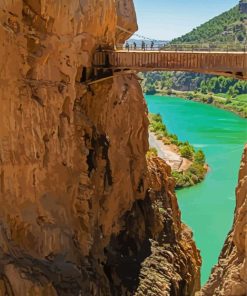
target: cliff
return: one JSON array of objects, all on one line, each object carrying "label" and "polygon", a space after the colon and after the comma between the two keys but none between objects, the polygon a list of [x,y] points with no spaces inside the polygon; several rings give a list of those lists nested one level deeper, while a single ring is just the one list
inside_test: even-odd
[{"label": "cliff", "polygon": [[141,296],[150,295],[161,295],[165,296],[174,295],[193,295],[200,287],[200,274],[201,258],[193,240],[191,230],[181,222],[181,216],[174,190],[175,185],[175,181],[171,176],[171,168],[161,159],[157,157],[152,157],[148,161],[148,172],[149,188],[145,200],[151,200],[151,207],[146,207],[150,211],[145,216],[146,227],[151,233],[150,239],[151,251],[149,255],[142,264],[140,275],[140,283],[135,295]]},{"label": "cliff", "polygon": [[247,292],[247,260],[246,262],[247,254],[246,234],[247,218],[247,146],[246,146],[243,154],[239,176],[239,182],[236,191],[236,207],[234,217],[234,222],[231,230],[228,235],[220,255],[218,263],[213,269],[209,280],[203,288],[201,296],[221,295],[228,296],[236,295],[237,296],[245,296]]},{"label": "cliff", "polygon": [[129,37],[127,32],[119,30],[119,26],[131,32],[138,28],[132,0],[70,0],[49,1],[41,0],[14,0],[0,2],[0,84],[0,113],[0,295],[22,296],[27,295],[104,295],[141,295],[153,285],[150,277],[142,278],[152,264],[156,265],[148,275],[160,280],[154,285],[161,295],[169,295],[172,290],[177,296],[182,290],[185,295],[193,295],[194,291],[199,289],[199,273],[200,259],[189,230],[180,221],[180,214],[174,194],[174,186],[168,166],[155,159],[148,165],[145,157],[148,146],[148,129],[147,110],[138,81],[134,74],[117,75],[103,82],[90,85],[81,82],[83,71],[88,78],[93,72],[91,65],[94,51],[99,46],[111,47]]}]

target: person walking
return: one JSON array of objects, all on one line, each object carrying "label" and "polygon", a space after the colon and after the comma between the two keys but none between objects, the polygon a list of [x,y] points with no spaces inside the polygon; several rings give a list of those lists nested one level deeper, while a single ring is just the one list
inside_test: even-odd
[{"label": "person walking", "polygon": [[136,42],[133,43],[134,49],[135,51],[137,47],[137,46]]},{"label": "person walking", "polygon": [[151,44],[151,50],[153,50],[154,46],[154,41],[152,41]]},{"label": "person walking", "polygon": [[142,50],[146,51],[145,50],[145,43],[146,42],[142,41]]}]

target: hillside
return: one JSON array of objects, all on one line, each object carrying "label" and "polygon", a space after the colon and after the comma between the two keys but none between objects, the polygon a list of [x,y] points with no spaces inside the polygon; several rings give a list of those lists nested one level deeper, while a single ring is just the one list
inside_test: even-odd
[{"label": "hillside", "polygon": [[184,43],[201,43],[208,42],[212,43],[217,42],[227,43],[238,42],[245,43],[247,39],[247,14],[241,12],[238,5],[233,8],[212,19],[198,27],[194,29],[190,32],[181,37],[177,38],[172,41],[173,45],[175,43],[179,44]]}]

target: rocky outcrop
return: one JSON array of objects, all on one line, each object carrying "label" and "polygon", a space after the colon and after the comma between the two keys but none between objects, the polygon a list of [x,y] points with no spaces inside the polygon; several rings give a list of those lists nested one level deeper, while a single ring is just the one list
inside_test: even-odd
[{"label": "rocky outcrop", "polygon": [[118,16],[117,21],[116,42],[120,44],[125,42],[132,34],[138,30],[137,22],[136,18],[135,11],[134,5],[132,0],[116,0],[117,14]]},{"label": "rocky outcrop", "polygon": [[171,175],[171,168],[161,158],[152,158],[148,164],[148,179],[150,182],[150,188],[147,193],[146,199],[150,199],[151,203],[151,207],[147,207],[151,212],[145,219],[147,227],[152,234],[148,236],[152,239],[150,241],[151,253],[149,257],[143,262],[140,274],[140,283],[135,295],[141,296],[150,295],[162,295],[166,296],[173,295],[181,295],[188,296],[193,295],[200,287],[200,272],[201,260],[200,255],[192,239],[192,234],[190,229],[185,225],[181,223],[181,216],[174,190],[175,182]]},{"label": "rocky outcrop", "polygon": [[226,240],[220,255],[218,263],[213,269],[209,280],[203,288],[200,295],[207,296],[216,295],[233,296],[231,295],[240,296],[245,296],[247,293],[247,245],[246,241],[247,237],[246,233],[247,221],[247,146],[246,146],[243,154],[241,166],[239,174],[239,182],[236,191],[236,206],[233,226]]},{"label": "rocky outcrop", "polygon": [[138,296],[153,295],[161,295],[165,296],[172,295],[179,295],[190,296],[200,289],[200,269],[201,261],[199,253],[193,241],[191,232],[186,226],[181,223],[179,210],[174,190],[175,185],[174,180],[171,176],[171,169],[161,158],[152,158],[148,160],[148,172],[146,180],[149,182],[144,200],[139,200],[134,203],[130,211],[125,214],[123,218],[123,228],[118,235],[112,237],[110,244],[106,249],[107,253],[107,261],[105,267],[110,278],[112,295],[134,295]]},{"label": "rocky outcrop", "polygon": [[[0,113],[0,295],[22,296],[27,295],[85,295],[128,295],[135,292],[140,294],[149,283],[142,283],[138,289],[141,264],[151,253],[155,260],[154,248],[159,249],[163,267],[154,271],[155,278],[160,277],[165,286],[164,291],[193,291],[198,289],[199,266],[200,261],[189,231],[182,225],[167,167],[163,163],[160,173],[153,163],[148,171],[145,155],[148,148],[148,128],[147,111],[139,83],[134,74],[116,75],[102,82],[89,85],[85,82],[94,73],[91,67],[93,54],[98,46],[112,47],[130,35],[125,31],[119,32],[118,25],[129,31],[136,30],[135,14],[132,1],[96,0],[48,0],[15,0],[0,2],[0,84]],[[150,263],[147,258],[143,266],[142,274]],[[156,204],[159,199],[161,203],[159,216]],[[151,172],[157,170],[157,176],[152,179]],[[134,268],[126,267],[126,262],[133,263]],[[179,283],[172,282],[171,276],[175,276]],[[172,258],[169,252],[175,252]]]}]

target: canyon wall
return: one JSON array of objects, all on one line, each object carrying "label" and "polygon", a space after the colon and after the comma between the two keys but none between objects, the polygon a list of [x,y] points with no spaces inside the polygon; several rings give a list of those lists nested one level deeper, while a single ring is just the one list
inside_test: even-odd
[{"label": "canyon wall", "polygon": [[[151,253],[142,264],[140,275],[140,282],[137,291],[135,295],[142,296],[148,295],[153,296],[159,295],[166,296],[175,295],[180,296],[184,295],[193,296],[200,287],[200,272],[201,260],[199,252],[196,248],[194,241],[192,239],[192,233],[190,229],[181,222],[181,216],[174,190],[175,182],[171,175],[171,168],[161,159],[156,157],[148,160],[148,174],[149,190],[147,191],[145,200],[151,200],[151,206],[146,207],[150,214],[147,214],[144,220],[147,225],[147,229],[151,230],[151,236],[149,233],[151,248]],[[137,225],[141,225],[136,221]]]},{"label": "canyon wall", "polygon": [[236,205],[233,225],[231,230],[228,235],[220,255],[218,263],[213,269],[209,280],[203,288],[201,296],[223,295],[226,296],[245,296],[247,293],[247,147],[246,145],[243,155],[239,175],[239,181],[236,190]]},{"label": "canyon wall", "polygon": [[[199,289],[200,257],[192,239],[191,232],[182,224],[174,192],[174,183],[168,166],[158,159],[146,161],[146,152],[148,148],[148,131],[147,110],[138,80],[134,73],[118,74],[105,81],[90,85],[82,82],[82,73],[86,71],[86,78],[90,77],[93,53],[98,46],[111,47],[129,37],[129,32],[138,29],[132,0],[11,0],[2,0],[0,4],[0,113],[0,296],[53,295],[148,295],[178,295],[192,295]],[[127,30],[122,32],[119,27]]]}]

